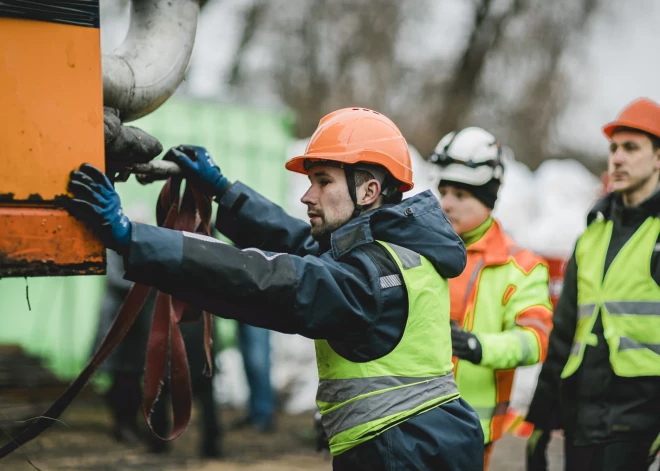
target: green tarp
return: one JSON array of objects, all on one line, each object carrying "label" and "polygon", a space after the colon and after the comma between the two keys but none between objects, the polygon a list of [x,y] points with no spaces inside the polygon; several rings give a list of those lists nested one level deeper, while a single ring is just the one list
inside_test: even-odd
[{"label": "green tarp", "polygon": [[[140,127],[160,139],[165,149],[184,143],[206,146],[229,180],[239,180],[250,185],[278,204],[284,204],[287,189],[284,165],[287,147],[291,142],[292,117],[287,112],[253,109],[173,98],[154,113],[131,124]],[[68,378],[78,373],[87,360],[96,331],[99,307],[103,294],[104,280],[102,276],[85,277],[13,278],[0,279],[0,343],[20,345],[30,353],[42,356],[45,362],[59,377]],[[127,214],[154,223],[156,202],[161,184],[140,185],[131,177],[129,182],[116,184]],[[226,341],[232,337],[233,324],[228,320],[218,326],[222,336]],[[29,309],[26,297],[26,285],[29,290]]]}]

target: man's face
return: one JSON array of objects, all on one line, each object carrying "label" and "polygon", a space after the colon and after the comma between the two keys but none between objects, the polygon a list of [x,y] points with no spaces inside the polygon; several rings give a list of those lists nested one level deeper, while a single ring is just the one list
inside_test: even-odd
[{"label": "man's face", "polygon": [[610,182],[613,191],[624,193],[634,193],[645,185],[660,169],[660,150],[654,151],[651,141],[646,134],[623,130],[614,132],[611,140],[608,167]]},{"label": "man's face", "polygon": [[459,235],[464,234],[474,229],[484,222],[489,217],[491,210],[475,197],[469,191],[448,185],[442,185],[438,187],[441,197],[440,204],[455,231]]},{"label": "man's face", "polygon": [[318,240],[340,228],[349,221],[353,213],[354,205],[349,194],[344,170],[340,168],[327,166],[315,166],[309,172],[310,187],[300,200],[308,207],[308,215],[310,219],[312,237]]}]

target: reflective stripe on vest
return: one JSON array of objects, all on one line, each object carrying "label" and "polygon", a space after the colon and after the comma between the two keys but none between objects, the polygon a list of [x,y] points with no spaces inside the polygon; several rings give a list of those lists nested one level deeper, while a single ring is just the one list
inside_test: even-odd
[{"label": "reflective stripe on vest", "polygon": [[[458,390],[453,377],[453,372],[444,376],[432,378],[383,377],[367,378],[359,378],[339,380],[325,380],[320,382],[317,399],[326,402],[346,402],[358,396],[358,399],[332,411],[322,416],[322,423],[327,434],[333,436],[358,425],[389,415],[413,409],[437,397],[457,394]],[[365,395],[376,391],[381,391],[373,395]]]},{"label": "reflective stripe on vest", "polygon": [[622,315],[653,316],[660,316],[660,301],[605,301],[604,305],[610,315]]},{"label": "reflective stripe on vest", "polygon": [[[602,304],[610,316],[660,316],[660,301],[607,301]],[[620,336],[617,351],[649,349],[660,356],[660,343],[653,343],[637,342],[628,337]],[[577,317],[578,323],[586,319],[590,319],[596,312],[597,305],[591,303],[578,306],[578,313]],[[585,342],[575,340],[572,345],[570,355],[576,357],[580,356]]]},{"label": "reflective stripe on vest", "polygon": [[382,290],[402,285],[407,292],[408,310],[406,325],[401,339],[391,352],[374,360],[360,363],[351,361],[338,354],[326,340],[315,340],[319,383],[316,401],[321,413],[322,423],[329,439],[331,453],[336,456],[423,412],[459,397],[452,371],[452,354],[451,345],[448,283],[437,272],[429,260],[410,250],[388,243],[377,242],[385,248],[397,265],[399,273],[381,276],[379,280]]},{"label": "reflective stripe on vest", "polygon": [[650,216],[632,236],[615,257],[605,274],[604,269],[605,260],[614,224],[601,218],[592,223],[580,238],[576,250],[576,260],[578,268],[578,305],[577,325],[570,354],[561,376],[567,378],[576,372],[580,365],[587,345],[594,345],[598,338],[591,332],[598,315],[602,316],[603,330],[610,352],[610,362],[616,375],[625,377],[648,376],[660,376],[660,287],[653,279],[650,272],[650,261],[660,233],[660,219]]},{"label": "reflective stripe on vest", "polygon": [[648,349],[660,355],[660,343],[656,343],[652,344],[648,343],[639,343],[627,337],[619,337],[619,351],[627,350],[631,350]]},{"label": "reflective stripe on vest", "polygon": [[514,330],[510,332],[519,339],[522,348],[520,362],[521,365],[524,365],[528,359],[531,352],[531,348],[527,337],[522,331]]},{"label": "reflective stripe on vest", "polygon": [[583,345],[583,342],[575,341],[572,345],[571,347],[570,354],[575,356],[579,355]]},{"label": "reflective stripe on vest", "polygon": [[593,303],[589,303],[587,304],[579,305],[578,307],[577,320],[579,321],[586,318],[590,317],[595,313],[597,306],[597,305]]},{"label": "reflective stripe on vest", "polygon": [[[635,316],[660,316],[660,301],[610,301],[604,303],[605,308],[610,316],[618,315]],[[651,343],[637,342],[628,337],[623,336],[619,338],[619,351],[628,350],[648,349],[660,355],[660,343]]]}]

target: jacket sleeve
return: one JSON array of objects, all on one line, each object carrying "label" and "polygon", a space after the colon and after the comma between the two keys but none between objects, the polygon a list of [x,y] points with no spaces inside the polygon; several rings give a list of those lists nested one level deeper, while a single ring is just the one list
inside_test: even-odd
[{"label": "jacket sleeve", "polygon": [[569,357],[577,321],[577,265],[574,253],[567,266],[564,278],[563,289],[555,310],[553,318],[554,326],[549,341],[548,354],[539,376],[537,385],[526,420],[534,424],[537,428],[547,430],[560,428],[558,423],[559,413],[559,386],[561,373]]},{"label": "jacket sleeve", "polygon": [[[515,285],[510,285],[502,297],[504,331],[496,333],[475,333],[482,345],[482,360],[480,364],[495,369],[508,369],[537,363],[545,358],[548,344],[548,338],[552,325],[552,312],[549,291],[549,274],[547,266],[539,261],[529,273],[524,275]],[[499,299],[492,302],[498,303]]]},{"label": "jacket sleeve", "polygon": [[284,210],[244,184],[237,182],[232,184],[219,200],[219,205],[216,220],[216,228],[238,246],[243,248],[252,247],[268,251],[294,254],[302,256],[309,254],[316,254],[318,250],[318,245],[310,235],[310,225],[303,221],[288,215]]},{"label": "jacket sleeve", "polygon": [[369,257],[360,250],[343,257],[341,264],[328,256],[322,258],[311,256],[301,257],[289,254],[265,252],[252,247],[242,250],[209,237],[134,223],[129,253],[126,258],[126,279],[152,286],[192,305],[222,317],[234,319],[256,326],[286,333],[296,333],[307,337],[321,339],[340,339],[366,331],[379,316],[380,283],[377,269]]}]

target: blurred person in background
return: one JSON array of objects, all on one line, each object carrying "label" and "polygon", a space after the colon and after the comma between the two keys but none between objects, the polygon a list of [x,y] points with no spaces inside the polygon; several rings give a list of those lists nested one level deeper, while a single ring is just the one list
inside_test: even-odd
[{"label": "blurred person in background", "polygon": [[241,322],[238,322],[238,345],[242,356],[243,364],[250,392],[247,415],[232,424],[232,429],[241,429],[247,427],[252,427],[262,433],[274,432],[275,426],[274,416],[275,398],[271,383],[271,358],[270,331]]},{"label": "blurred person in background", "polygon": [[[153,290],[128,332],[100,369],[110,374],[111,385],[106,395],[106,399],[113,417],[113,434],[118,441],[133,445],[141,441],[137,423],[138,417],[141,413],[142,389],[141,385],[144,372],[146,352],[155,302],[155,290]],[[212,458],[221,456],[221,431],[218,419],[217,408],[213,396],[212,378],[203,375],[205,356],[203,347],[204,326],[201,320],[194,323],[181,323],[180,327],[184,339],[190,370],[193,394],[199,404],[201,413],[201,436],[200,453],[202,457]],[[124,269],[122,257],[112,251],[107,251],[107,264],[106,287],[102,303],[96,339],[96,346],[100,344],[119,310],[133,283],[123,278]],[[166,405],[169,392],[169,385],[165,384],[152,413],[152,425],[155,432],[162,436],[166,436],[169,428],[169,419]],[[149,451],[156,453],[168,452],[170,443],[148,433],[147,442]]]},{"label": "blurred person in background", "polygon": [[210,237],[131,222],[121,211],[121,201],[103,172],[87,164],[72,173],[69,188],[74,195],[68,210],[91,227],[106,246],[125,256],[126,279],[154,286],[198,308],[256,326],[315,339],[319,384],[317,399],[336,470],[476,470],[483,466],[483,433],[476,414],[460,396],[452,373],[448,278],[458,276],[465,266],[465,247],[444,216],[436,198],[428,191],[402,201],[402,193],[413,188],[411,162],[407,143],[396,125],[381,113],[361,108],[346,108],[323,117],[304,154],[287,161],[286,169],[307,175],[311,185],[300,201],[308,207],[309,224],[291,216],[241,182],[229,183],[204,147],[188,146],[173,148],[166,156],[177,163],[190,183],[219,202],[216,227],[243,250]]},{"label": "blurred person in background", "polygon": [[440,204],[451,224],[466,245],[467,265],[461,275],[449,281],[451,300],[451,329],[454,358],[454,372],[460,393],[478,413],[484,434],[484,470],[487,469],[494,444],[502,435],[516,368],[541,362],[546,357],[548,338],[552,326],[548,268],[542,258],[516,245],[492,216],[503,174],[502,148],[493,135],[478,127],[470,127],[448,134],[441,139],[429,159],[440,167],[439,192],[441,196]]},{"label": "blurred person in background", "polygon": [[547,470],[545,453],[551,431],[560,428],[565,432],[565,471],[640,471],[648,469],[660,447],[660,196],[658,189],[660,172],[660,105],[644,97],[629,104],[614,121],[604,126],[603,131],[609,142],[608,174],[612,191],[597,203],[587,216],[587,228],[579,238],[565,274],[563,290],[554,314],[554,329],[550,338],[548,357],[541,371],[527,418],[536,427],[527,445],[527,470]]}]

